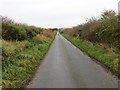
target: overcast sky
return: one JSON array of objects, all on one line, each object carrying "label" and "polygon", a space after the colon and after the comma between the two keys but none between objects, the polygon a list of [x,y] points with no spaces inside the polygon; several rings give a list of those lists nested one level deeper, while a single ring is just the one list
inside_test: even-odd
[{"label": "overcast sky", "polygon": [[77,25],[85,22],[87,18],[93,17],[97,17],[105,10],[115,10],[117,13],[118,7],[118,1],[120,0],[0,0],[0,15],[6,16],[16,21],[17,22],[26,23],[30,25],[33,25],[38,26],[44,28],[65,28],[75,26]]}]

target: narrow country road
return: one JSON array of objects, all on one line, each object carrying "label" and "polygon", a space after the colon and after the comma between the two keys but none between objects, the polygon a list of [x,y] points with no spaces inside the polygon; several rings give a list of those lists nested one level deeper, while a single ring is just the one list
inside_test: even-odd
[{"label": "narrow country road", "polygon": [[55,39],[49,50],[41,64],[36,73],[36,74],[33,79],[29,84],[27,87],[28,88],[117,88],[118,86],[118,82],[114,76],[109,73],[101,66],[95,62],[89,57],[73,45],[62,36],[60,35],[56,35]]}]

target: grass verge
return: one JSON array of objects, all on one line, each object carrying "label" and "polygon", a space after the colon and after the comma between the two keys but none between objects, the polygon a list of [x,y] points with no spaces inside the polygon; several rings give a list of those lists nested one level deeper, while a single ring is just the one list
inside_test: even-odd
[{"label": "grass verge", "polygon": [[83,40],[79,40],[68,35],[64,34],[63,35],[64,37],[72,43],[83,51],[87,53],[87,54],[100,62],[104,65],[111,71],[113,71],[111,72],[118,76],[120,75],[120,74],[119,65],[118,67],[119,63],[119,53],[120,53],[117,49],[113,48],[107,48],[102,45],[96,44],[94,45],[90,42]]},{"label": "grass verge", "polygon": [[30,81],[37,68],[40,63],[40,60],[42,60],[44,56],[52,42],[54,38],[53,34],[52,37],[47,37],[46,35],[40,34],[42,35],[36,35],[38,36],[34,37],[31,39],[23,41],[5,41],[2,42],[3,47],[2,48],[2,87],[5,88],[20,88],[24,85]]}]

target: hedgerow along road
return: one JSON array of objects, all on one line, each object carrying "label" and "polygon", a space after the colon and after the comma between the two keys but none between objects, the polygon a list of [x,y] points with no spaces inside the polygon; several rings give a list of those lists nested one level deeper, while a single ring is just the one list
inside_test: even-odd
[{"label": "hedgerow along road", "polygon": [[59,34],[57,34],[49,50],[44,59],[40,65],[33,79],[29,84],[27,87],[28,88],[117,88],[118,86],[118,82],[117,78],[113,77],[115,76],[113,75],[103,67],[94,61],[88,56],[81,51],[68,41],[61,35]]}]

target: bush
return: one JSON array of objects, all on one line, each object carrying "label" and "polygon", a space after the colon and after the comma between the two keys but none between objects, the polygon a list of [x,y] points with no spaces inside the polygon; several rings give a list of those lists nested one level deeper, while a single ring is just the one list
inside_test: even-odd
[{"label": "bush", "polygon": [[2,25],[3,29],[2,34],[3,35],[3,39],[8,40],[21,40],[19,41],[27,39],[27,35],[25,30],[24,29],[11,24],[3,23]]},{"label": "bush", "polygon": [[91,42],[96,43],[102,43],[106,44],[110,46],[114,46],[120,49],[120,32],[118,23],[120,22],[118,18],[118,17],[115,12],[111,10],[112,11],[107,11],[103,12],[103,13],[100,17],[99,19],[93,18],[89,19],[86,23],[80,25],[69,29],[65,29],[63,32],[66,34],[70,34],[68,35],[73,36],[79,38],[80,38],[91,41]]},{"label": "bush", "polygon": [[43,34],[44,35],[47,37],[52,38],[52,34],[50,32],[46,31],[44,31]]},{"label": "bush", "polygon": [[29,39],[27,38],[31,38],[35,36],[41,32],[42,32],[42,29],[30,27],[22,25],[18,25],[18,26],[13,24],[3,23],[2,24],[2,30],[3,28],[2,35],[4,40],[15,40],[19,41]]}]

